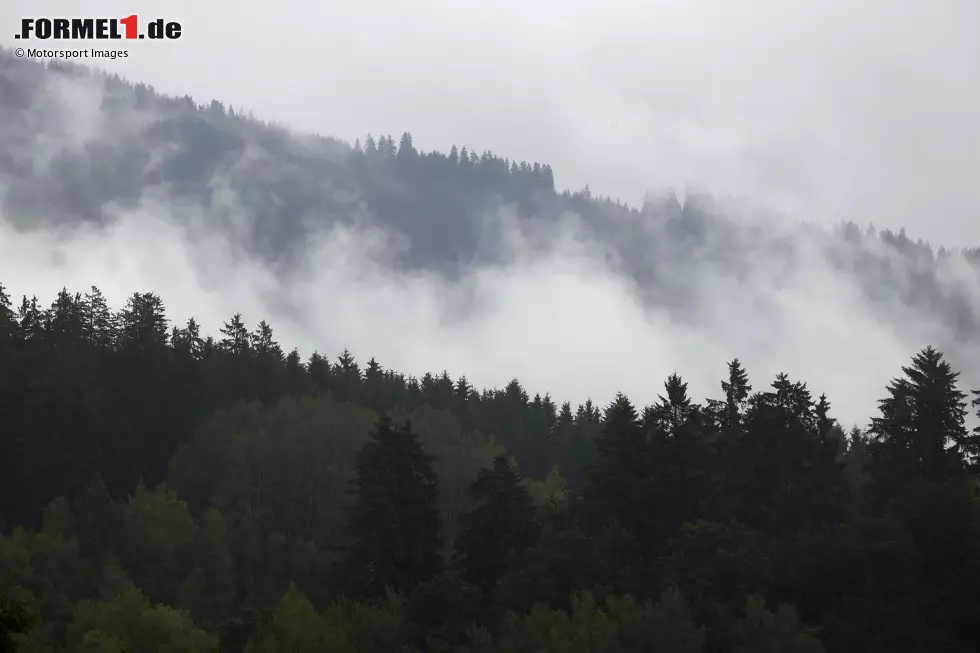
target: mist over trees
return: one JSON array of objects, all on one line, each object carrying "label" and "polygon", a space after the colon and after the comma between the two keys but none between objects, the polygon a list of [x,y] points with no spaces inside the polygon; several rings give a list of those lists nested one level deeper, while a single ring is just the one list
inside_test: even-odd
[{"label": "mist over trees", "polygon": [[[536,653],[541,652],[976,651],[980,575],[980,508],[976,487],[980,434],[967,424],[980,407],[980,398],[936,346],[915,351],[882,391],[878,410],[855,429],[834,419],[834,387],[814,388],[784,373],[762,379],[739,360],[717,360],[718,382],[710,398],[693,397],[681,369],[663,379],[656,397],[597,397],[577,405],[514,381],[488,389],[440,370],[415,377],[345,351],[301,351],[279,341],[271,323],[235,313],[211,334],[194,319],[176,322],[167,313],[165,296],[137,289],[122,306],[112,306],[98,287],[64,289],[54,297],[15,296],[0,284],[0,650],[87,652],[139,651]],[[647,300],[683,313],[698,310],[689,279],[707,265],[738,278],[754,257],[769,260],[775,271],[815,252],[858,281],[869,302],[886,312],[896,303],[950,325],[960,341],[973,338],[974,250],[953,251],[847,223],[832,234],[806,226],[809,241],[767,232],[719,209],[706,194],[652,199],[639,210],[583,191],[558,191],[551,167],[454,147],[448,153],[418,151],[410,137],[373,136],[351,145],[262,123],[216,101],[204,106],[83,69],[18,60],[0,50],[0,173],[3,216],[23,230],[102,223],[109,205],[134,208],[154,189],[164,189],[181,220],[180,202],[211,207],[220,229],[243,231],[252,254],[288,267],[302,254],[306,236],[326,224],[374,222],[407,238],[397,264],[453,277],[464,263],[505,257],[482,217],[503,207],[530,225],[561,222],[574,213],[593,236],[616,252],[623,272],[639,282]],[[90,105],[88,120],[67,121],[59,92]],[[41,135],[70,132],[72,147],[52,150]]]},{"label": "mist over trees", "polygon": [[207,207],[209,227],[235,234],[250,252],[284,269],[302,258],[310,235],[338,224],[380,226],[405,245],[395,258],[396,266],[435,271],[451,279],[469,264],[501,262],[511,255],[502,227],[486,217],[503,213],[520,223],[543,250],[558,227],[574,215],[586,236],[613,252],[619,271],[635,280],[645,302],[696,317],[702,297],[696,282],[709,270],[734,279],[746,279],[763,260],[765,282],[772,283],[813,254],[860,286],[869,305],[887,321],[896,321],[894,306],[904,307],[949,329],[955,341],[973,339],[978,325],[974,297],[980,263],[980,248],[935,248],[900,232],[843,222],[832,232],[803,224],[790,233],[766,224],[764,210],[689,188],[683,203],[672,193],[651,197],[639,208],[593,194],[587,187],[574,191],[559,189],[550,164],[516,160],[461,144],[447,151],[419,151],[408,131],[399,136],[376,134],[348,143],[333,138],[297,133],[253,118],[248,111],[213,100],[202,104],[189,97],[166,97],[151,88],[77,66],[20,59],[0,47],[0,181],[5,191],[0,208],[8,221],[24,229],[104,223],[148,197],[164,196],[174,221],[193,220],[189,207]]}]

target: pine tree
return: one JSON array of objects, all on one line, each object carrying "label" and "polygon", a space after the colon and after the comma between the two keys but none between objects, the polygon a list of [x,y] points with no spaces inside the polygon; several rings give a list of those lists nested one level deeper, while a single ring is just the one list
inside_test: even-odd
[{"label": "pine tree", "polygon": [[409,423],[395,427],[389,418],[383,416],[377,423],[371,438],[358,452],[355,476],[350,484],[354,503],[349,513],[348,532],[353,541],[343,565],[350,592],[368,596],[382,596],[387,587],[406,595],[417,585],[434,577],[441,569],[437,478],[433,468],[433,458],[424,452]]},{"label": "pine tree", "polygon": [[251,335],[250,348],[255,357],[250,361],[251,365],[250,375],[253,380],[253,387],[259,400],[266,402],[274,402],[281,395],[285,369],[285,356],[279,344],[274,340],[272,327],[263,319]]},{"label": "pine tree", "polygon": [[661,429],[670,434],[675,434],[678,429],[684,426],[691,411],[691,401],[687,394],[688,383],[683,382],[680,376],[675,373],[670,375],[665,383],[666,397],[659,395],[659,403],[646,415],[648,423],[652,419]]},{"label": "pine tree", "polygon": [[250,335],[243,321],[241,313],[236,313],[219,331],[226,336],[220,342],[220,346],[226,351],[235,355],[241,355],[250,351],[251,343]]},{"label": "pine tree", "polygon": [[79,294],[72,295],[63,287],[48,311],[49,319],[48,337],[55,346],[66,345],[81,340],[83,331],[83,312],[81,308],[82,300]]},{"label": "pine tree", "polygon": [[544,165],[542,172],[542,187],[551,192],[555,192],[555,183],[554,174],[551,165]]},{"label": "pine tree", "polygon": [[167,344],[167,320],[165,316],[165,308],[160,297],[152,293],[134,293],[129,299],[125,307],[119,312],[118,321],[120,328],[120,335],[123,345],[142,350],[158,350]]},{"label": "pine tree", "polygon": [[102,349],[109,349],[115,344],[117,320],[110,310],[104,295],[97,287],[91,286],[90,292],[85,295],[83,307],[84,325],[84,335],[91,343]]},{"label": "pine tree", "polygon": [[487,599],[498,582],[510,570],[515,568],[524,551],[532,544],[535,535],[534,510],[530,496],[515,465],[508,457],[501,455],[494,459],[492,469],[482,469],[468,492],[477,507],[460,518],[462,531],[455,542],[456,552],[454,560],[464,580],[481,589]]},{"label": "pine tree", "polygon": [[332,380],[332,371],[329,363],[325,357],[316,350],[311,355],[307,363],[307,370],[314,388],[316,392],[325,392],[330,389]]},{"label": "pine tree", "polygon": [[829,417],[830,404],[827,398],[826,394],[821,394],[814,408],[817,420],[817,432],[820,438],[827,438],[831,428],[835,425],[835,421]]},{"label": "pine tree", "polygon": [[409,162],[418,158],[418,153],[414,147],[411,134],[405,131],[402,136],[397,151],[397,155],[398,159],[404,162]]},{"label": "pine tree", "polygon": [[283,359],[284,355],[279,345],[273,338],[273,331],[270,325],[263,319],[251,335],[250,339],[251,349],[259,356],[267,356],[278,359]]},{"label": "pine tree", "polygon": [[646,437],[635,408],[626,396],[620,393],[606,409],[602,432],[596,443],[596,460],[590,471],[588,495],[599,513],[628,529],[644,512],[643,503],[649,451]]},{"label": "pine tree", "polygon": [[975,449],[975,440],[965,428],[966,396],[957,386],[958,373],[954,371],[939,351],[930,346],[915,355],[910,366],[903,367],[904,377],[894,379],[888,386],[888,396],[879,401],[880,417],[873,418],[869,432],[874,436],[874,449],[879,459],[894,472],[911,479],[937,481],[949,478],[964,468],[965,454]]},{"label": "pine tree", "polygon": [[27,300],[25,295],[18,310],[18,317],[20,337],[26,340],[40,340],[45,337],[46,329],[46,314],[40,309],[36,296],[32,296],[31,300]]},{"label": "pine tree", "polygon": [[338,398],[347,401],[357,399],[360,395],[363,378],[360,368],[353,355],[346,348],[338,358],[338,362],[333,367],[332,374],[334,381],[333,388]]},{"label": "pine tree", "polygon": [[365,368],[363,378],[363,402],[377,412],[382,412],[385,407],[385,396],[384,371],[373,357],[368,362]]},{"label": "pine tree", "polygon": [[732,428],[738,425],[742,411],[752,389],[748,379],[747,373],[741,365],[739,359],[736,358],[728,364],[729,372],[728,381],[722,381],[721,385],[725,395],[725,410],[723,426],[727,428]]},{"label": "pine tree", "polygon": [[16,335],[17,329],[17,320],[11,306],[10,298],[6,291],[6,288],[0,282],[0,341],[7,339],[11,339]]},{"label": "pine tree", "polygon": [[463,430],[471,431],[477,428],[481,415],[481,395],[469,382],[466,377],[462,376],[458,379],[453,392],[453,411]]},{"label": "pine tree", "polygon": [[285,362],[285,390],[287,395],[294,397],[306,396],[310,394],[312,384],[306,369],[302,362],[300,354],[298,349],[294,347],[286,357]]}]

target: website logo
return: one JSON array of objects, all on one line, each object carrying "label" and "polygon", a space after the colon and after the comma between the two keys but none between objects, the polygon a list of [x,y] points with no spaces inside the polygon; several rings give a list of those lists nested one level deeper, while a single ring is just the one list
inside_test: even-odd
[{"label": "website logo", "polygon": [[145,38],[153,40],[175,40],[181,38],[182,28],[180,23],[159,18],[141,20],[138,15],[134,14],[121,18],[72,18],[44,17],[22,18],[20,32],[13,35],[15,39],[31,40],[35,39],[42,40],[133,40]]}]

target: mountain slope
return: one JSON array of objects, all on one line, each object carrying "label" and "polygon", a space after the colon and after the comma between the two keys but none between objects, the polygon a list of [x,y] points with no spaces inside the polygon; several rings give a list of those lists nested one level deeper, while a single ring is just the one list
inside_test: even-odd
[{"label": "mountain slope", "polygon": [[896,306],[952,329],[952,339],[972,338],[976,330],[977,249],[952,252],[898,234],[844,224],[833,233],[765,215],[760,209],[690,191],[683,204],[673,195],[648,200],[640,210],[588,192],[557,191],[552,167],[535,162],[513,162],[492,153],[453,147],[449,153],[418,151],[407,132],[397,142],[389,135],[350,144],[335,139],[301,134],[257,120],[216,100],[201,106],[189,98],[168,98],[148,87],[80,67],[18,59],[0,49],[0,208],[3,218],[24,229],[106,222],[148,200],[163,201],[171,218],[187,222],[204,213],[209,226],[235,236],[247,250],[283,267],[301,258],[310,235],[339,224],[382,227],[399,245],[394,264],[456,276],[469,265],[505,261],[513,255],[508,230],[519,229],[533,248],[547,249],[559,231],[572,223],[582,237],[607,252],[607,261],[637,282],[639,293],[650,305],[670,307],[681,319],[697,320],[704,300],[704,287],[717,278],[778,285],[786,275],[814,261],[855,283],[884,321],[894,321]]}]

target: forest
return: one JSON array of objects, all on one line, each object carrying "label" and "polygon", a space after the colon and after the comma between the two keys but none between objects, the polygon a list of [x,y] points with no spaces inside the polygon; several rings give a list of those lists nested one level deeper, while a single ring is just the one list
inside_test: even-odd
[{"label": "forest", "polygon": [[665,380],[657,401],[642,407],[623,395],[575,407],[528,391],[516,379],[503,389],[480,389],[442,373],[413,378],[343,352],[336,358],[283,350],[267,321],[250,328],[235,314],[214,338],[203,334],[194,320],[171,325],[160,296],[137,292],[117,311],[94,286],[86,294],[63,291],[48,305],[0,292],[0,524],[0,650],[98,652],[147,651],[578,652],[975,651],[980,573],[980,505],[976,494],[978,435],[965,426],[971,397],[939,350],[927,346],[895,373],[867,427],[845,432],[832,416],[830,400],[783,374],[772,380],[754,380],[738,360],[720,364],[718,395],[699,403],[676,373]]},{"label": "forest", "polygon": [[[881,391],[877,410],[857,427],[834,419],[832,387],[816,389],[786,374],[760,379],[739,360],[717,360],[718,383],[711,398],[692,397],[682,371],[650,382],[654,397],[603,396],[576,405],[517,380],[489,389],[439,370],[415,377],[326,341],[309,352],[279,342],[268,320],[251,323],[234,313],[212,334],[194,319],[174,321],[157,289],[140,288],[115,307],[97,286],[65,288],[54,297],[19,296],[0,284],[0,651],[71,653],[320,653],[795,653],[976,653],[980,576],[980,499],[977,494],[980,396],[952,364],[974,348],[980,318],[971,301],[980,278],[980,249],[937,247],[907,235],[844,222],[835,229],[795,224],[791,233],[742,219],[737,210],[705,193],[652,196],[639,208],[582,190],[562,190],[551,166],[464,147],[422,152],[407,132],[348,141],[291,131],[219,102],[165,96],[151,87],[82,67],[18,59],[0,47],[0,221],[23,232],[105,226],[163,196],[172,221],[193,221],[196,209],[246,255],[267,262],[285,281],[304,258],[309,237],[336,224],[376,225],[405,237],[394,269],[428,270],[451,280],[469,265],[507,260],[506,234],[486,215],[508,214],[547,248],[550,233],[574,215],[590,239],[610,248],[617,271],[634,281],[644,303],[696,321],[704,272],[754,283],[757,261],[767,261],[778,278],[813,251],[856,287],[882,323],[901,327],[904,314],[942,326],[945,340],[912,352]],[[0,261],[0,282],[31,276]],[[841,386],[854,369],[840,365]]]}]

